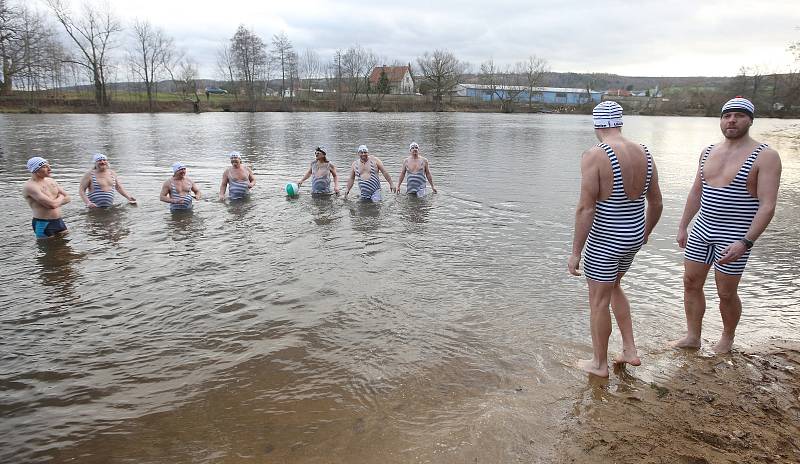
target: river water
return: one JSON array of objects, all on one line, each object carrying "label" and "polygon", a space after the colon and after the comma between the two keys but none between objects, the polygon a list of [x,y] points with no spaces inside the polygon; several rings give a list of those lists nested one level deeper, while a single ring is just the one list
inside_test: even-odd
[{"label": "river water", "polygon": [[[544,462],[558,445],[567,413],[595,386],[570,365],[578,357],[591,357],[586,282],[566,273],[582,151],[596,143],[588,116],[471,114],[214,114],[192,115],[0,115],[0,235],[2,239],[0,308],[0,462],[243,462]],[[643,366],[628,371],[642,380],[663,380],[673,365],[647,363],[683,332],[682,255],[673,238],[701,149],[720,138],[717,118],[626,117],[624,134],[651,147],[660,172],[665,208],[662,220],[625,279]],[[796,339],[800,325],[800,274],[796,258],[800,235],[800,122],[758,119],[751,133],[780,151],[784,170],[776,217],[755,248],[741,287],[744,312],[737,339],[739,349],[760,345],[775,337]],[[345,173],[359,144],[366,143],[396,179],[409,142],[418,141],[429,160],[439,193],[420,199],[389,195],[378,206],[340,198],[284,197],[281,186],[303,175],[318,143],[327,145],[331,160]],[[53,165],[53,176],[74,198],[63,210],[69,238],[37,244],[30,229],[30,211],[20,195],[26,158],[44,155]],[[88,211],[76,195],[80,177],[90,166],[93,151],[103,151],[139,206],[120,204],[107,211]],[[206,197],[191,214],[172,215],[157,196],[174,160],[182,160]],[[248,201],[226,205],[215,200],[230,150],[240,150],[257,175],[257,185]],[[714,342],[722,329],[711,286],[704,336]],[[610,345],[613,356],[622,343],[615,331]]]}]

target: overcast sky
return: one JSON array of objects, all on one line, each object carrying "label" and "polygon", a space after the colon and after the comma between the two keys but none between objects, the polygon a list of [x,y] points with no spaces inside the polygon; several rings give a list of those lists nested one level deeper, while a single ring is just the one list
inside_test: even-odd
[{"label": "overcast sky", "polygon": [[274,34],[285,32],[299,53],[310,47],[327,60],[337,48],[345,49],[357,43],[388,61],[411,62],[426,51],[446,48],[475,69],[487,58],[505,66],[533,55],[547,59],[552,71],[611,73],[630,76],[735,76],[742,66],[758,66],[766,72],[786,71],[790,66],[799,67],[787,50],[788,44],[800,41],[800,0],[660,0],[599,1],[585,0],[507,0],[475,1],[397,0],[390,2],[367,0],[314,1],[308,0],[108,0],[113,13],[127,26],[134,18],[145,19],[165,30],[199,64],[201,77],[216,78],[216,53],[242,23],[269,42]]}]

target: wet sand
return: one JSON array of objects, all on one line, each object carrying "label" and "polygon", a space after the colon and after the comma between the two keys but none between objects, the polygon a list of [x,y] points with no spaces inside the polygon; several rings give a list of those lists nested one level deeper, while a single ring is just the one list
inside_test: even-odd
[{"label": "wet sand", "polygon": [[675,352],[665,351],[644,362],[664,365],[671,372],[663,377],[656,375],[651,382],[636,377],[632,372],[616,370],[609,381],[593,380],[584,397],[576,401],[573,411],[566,419],[555,463],[682,463],[686,464],[725,463],[800,463],[800,345],[796,342],[774,342],[764,347],[715,356],[700,351],[688,351],[677,354],[679,364],[674,366]]}]

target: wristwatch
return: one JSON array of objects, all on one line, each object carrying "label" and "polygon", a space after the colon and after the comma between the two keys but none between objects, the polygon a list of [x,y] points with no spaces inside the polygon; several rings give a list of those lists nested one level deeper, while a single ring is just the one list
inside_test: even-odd
[{"label": "wristwatch", "polygon": [[754,244],[754,242],[748,239],[743,237],[743,238],[739,240],[745,245],[748,250],[752,248]]}]

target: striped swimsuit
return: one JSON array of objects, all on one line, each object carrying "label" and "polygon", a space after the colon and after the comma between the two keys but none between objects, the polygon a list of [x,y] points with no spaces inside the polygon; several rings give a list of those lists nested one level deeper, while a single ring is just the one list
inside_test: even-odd
[{"label": "striped swimsuit", "polygon": [[249,179],[240,180],[236,180],[228,173],[228,188],[229,198],[233,200],[241,199],[245,198],[249,191]]},{"label": "striped swimsuit", "polygon": [[621,169],[615,153],[609,145],[602,143],[596,146],[604,149],[611,163],[613,178],[613,191],[608,199],[596,202],[595,215],[587,241],[585,252],[584,271],[587,278],[601,282],[615,282],[619,274],[627,272],[644,241],[645,219],[645,196],[649,188],[653,170],[651,156],[646,146],[642,145],[647,161],[647,172],[643,191],[635,200],[630,200],[625,193]]},{"label": "striped swimsuit", "polygon": [[685,259],[709,265],[713,264],[716,270],[729,275],[742,275],[751,250],[747,250],[737,261],[721,265],[717,263],[726,247],[736,241],[744,238],[751,225],[759,206],[759,200],[751,196],[747,189],[747,178],[758,155],[768,145],[760,144],[748,157],[738,171],[732,182],[724,187],[714,187],[709,185],[703,175],[704,164],[712,150],[713,144],[705,150],[700,160],[700,174],[702,182],[701,204],[698,217],[689,235],[685,251]]},{"label": "striped swimsuit", "polygon": [[170,210],[173,211],[188,210],[192,209],[192,204],[193,198],[191,192],[181,195],[178,192],[174,182],[172,180],[170,183],[170,197],[173,199],[179,199],[183,201],[180,204],[170,203]]},{"label": "striped swimsuit", "polygon": [[360,172],[360,161],[356,161],[353,166],[354,171],[358,179],[358,184],[360,192],[360,198],[363,200],[370,200],[374,202],[377,202],[381,200],[381,187],[376,162],[372,159],[368,159],[370,175],[367,180],[362,180]]},{"label": "striped swimsuit", "polygon": [[311,163],[312,176],[311,180],[312,188],[312,194],[327,194],[332,193],[330,171],[332,164],[327,163],[323,172],[320,176],[319,169],[321,164],[316,160]]},{"label": "striped swimsuit", "polygon": [[94,172],[92,172],[91,183],[91,190],[87,195],[90,201],[98,207],[104,208],[111,207],[114,203],[114,197],[116,185],[116,180],[112,175],[112,189],[108,191],[103,191],[98,183]]},{"label": "striped swimsuit", "polygon": [[419,170],[415,172],[408,171],[407,181],[406,185],[408,194],[417,194],[418,197],[424,196],[426,193],[427,180],[425,174],[425,161],[421,159],[420,160],[421,165]]}]

